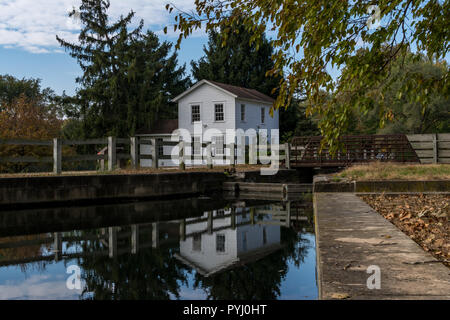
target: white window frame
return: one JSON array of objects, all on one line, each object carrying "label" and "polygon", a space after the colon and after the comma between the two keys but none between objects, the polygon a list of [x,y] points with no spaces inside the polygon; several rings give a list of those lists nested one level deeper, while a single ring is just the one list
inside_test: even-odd
[{"label": "white window frame", "polygon": [[[192,103],[191,105],[190,103],[191,115],[191,123],[192,123],[196,122],[201,121],[201,104],[199,103]],[[198,107],[198,120],[194,120],[194,107]]]},{"label": "white window frame", "polygon": [[[220,234],[216,234],[216,252],[220,254],[222,254],[226,253],[226,235],[221,233]],[[223,238],[223,246],[223,250],[219,250],[219,237]],[[220,243],[221,244],[222,246],[222,243]],[[221,247],[220,249],[222,249]]]},{"label": "white window frame", "polygon": [[240,114],[241,120],[241,122],[246,122],[246,105],[244,104],[239,105],[241,106]]},{"label": "white window frame", "polygon": [[[225,103],[223,102],[214,102],[214,122],[224,122],[225,120]],[[217,117],[220,113],[218,113],[216,107],[219,107],[217,106],[222,106],[222,113],[221,111],[222,116],[222,120],[218,120]]]}]

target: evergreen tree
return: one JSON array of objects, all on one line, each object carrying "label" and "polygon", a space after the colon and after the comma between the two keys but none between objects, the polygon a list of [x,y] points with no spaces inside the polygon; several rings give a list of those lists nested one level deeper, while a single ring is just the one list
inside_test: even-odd
[{"label": "evergreen tree", "polygon": [[[81,88],[77,91],[77,100],[80,107],[80,115],[82,119],[84,137],[99,137],[108,135],[123,136],[133,135],[138,128],[145,127],[150,128],[159,117],[176,117],[176,107],[170,103],[170,97],[178,94],[185,90],[189,84],[187,79],[183,77],[185,67],[177,68],[177,54],[167,57],[172,45],[166,42],[160,44],[156,35],[150,31],[143,33],[143,21],[133,30],[128,29],[134,15],[133,11],[111,24],[107,13],[110,3],[106,0],[83,0],[80,7],[79,16],[83,27],[80,33],[78,43],[74,44],[57,37],[58,42],[77,60],[83,71],[83,75],[76,79]],[[78,13],[74,10],[69,15],[73,16]]]},{"label": "evergreen tree", "polygon": [[198,81],[205,79],[248,88],[255,89],[270,96],[274,97],[272,90],[278,86],[279,79],[274,77],[266,77],[266,71],[273,68],[273,62],[271,58],[273,50],[268,40],[264,37],[259,44],[255,43],[249,44],[251,34],[241,25],[237,24],[234,30],[227,37],[226,46],[223,46],[224,40],[224,32],[210,31],[209,35],[208,48],[204,47],[205,56],[196,61],[191,62],[193,77]]}]

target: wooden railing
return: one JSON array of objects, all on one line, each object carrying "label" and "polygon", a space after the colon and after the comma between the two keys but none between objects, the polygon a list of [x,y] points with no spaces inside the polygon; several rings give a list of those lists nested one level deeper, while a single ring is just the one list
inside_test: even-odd
[{"label": "wooden railing", "polygon": [[416,152],[419,158],[421,163],[450,163],[450,133],[444,133],[442,134],[418,134],[406,135],[413,148]]},{"label": "wooden railing", "polygon": [[[290,151],[289,143],[275,146],[261,146],[256,144],[256,139],[246,146],[237,145],[233,143],[223,145],[223,155],[213,155],[213,144],[209,142],[204,142],[198,145],[186,142],[182,140],[174,141],[160,140],[156,138],[138,137],[123,138],[109,137],[105,138],[84,140],[65,140],[58,138],[44,141],[34,140],[22,140],[16,139],[0,140],[0,145],[16,145],[47,146],[52,149],[52,157],[32,157],[28,156],[14,157],[0,157],[0,163],[53,163],[53,173],[58,174],[62,173],[62,162],[91,161],[100,161],[102,170],[104,169],[104,162],[107,161],[107,170],[111,171],[117,168],[118,160],[130,160],[132,169],[139,169],[141,160],[147,159],[152,160],[152,168],[159,168],[159,160],[177,160],[180,169],[185,170],[187,161],[192,165],[197,165],[194,160],[203,160],[208,168],[212,168],[216,159],[226,160],[228,165],[234,166],[238,164],[267,164],[274,159],[284,163],[289,169],[290,165],[289,157]],[[104,146],[103,150],[94,154],[67,156],[63,156],[62,146],[79,146],[81,145],[89,145]],[[159,146],[166,146],[177,147],[178,151],[176,155],[159,154]],[[141,154],[140,145],[150,145],[150,154]],[[118,152],[118,145],[126,145],[129,153]],[[194,147],[199,148],[199,154],[194,154]]]}]

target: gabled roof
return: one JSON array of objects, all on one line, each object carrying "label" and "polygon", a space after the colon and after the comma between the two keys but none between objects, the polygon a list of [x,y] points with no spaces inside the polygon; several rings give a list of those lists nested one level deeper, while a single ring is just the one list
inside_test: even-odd
[{"label": "gabled roof", "polygon": [[236,86],[209,80],[201,80],[193,86],[184,92],[173,99],[172,101],[176,102],[197,88],[204,84],[210,85],[236,98],[254,101],[266,103],[271,104],[274,102],[274,99],[254,89],[250,89]]}]

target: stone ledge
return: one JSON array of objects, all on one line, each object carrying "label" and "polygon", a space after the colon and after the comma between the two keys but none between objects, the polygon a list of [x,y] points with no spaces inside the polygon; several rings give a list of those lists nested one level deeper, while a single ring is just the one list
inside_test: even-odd
[{"label": "stone ledge", "polygon": [[[320,299],[450,299],[450,270],[428,253],[401,231],[375,211],[361,199],[352,193],[315,193],[314,198],[314,208],[316,235],[317,269]],[[379,267],[381,278],[381,289],[368,289],[367,280],[374,273],[367,273],[368,267],[374,265]]]},{"label": "stone ledge", "polygon": [[337,182],[333,181],[327,176],[315,176],[313,180],[313,192],[319,193],[324,192],[336,192],[371,193],[394,192],[450,192],[450,180],[430,180],[418,181],[396,180],[385,180],[363,181],[341,181]]}]

